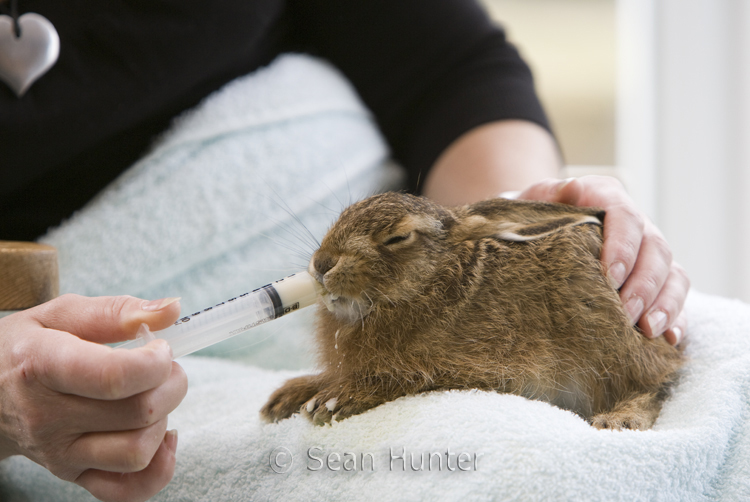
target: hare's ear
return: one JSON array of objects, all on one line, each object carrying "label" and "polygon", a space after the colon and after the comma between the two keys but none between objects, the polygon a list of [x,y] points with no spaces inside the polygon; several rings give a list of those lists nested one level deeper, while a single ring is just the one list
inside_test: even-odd
[{"label": "hare's ear", "polygon": [[558,216],[542,221],[529,224],[517,223],[506,223],[495,236],[502,240],[521,242],[536,240],[547,236],[567,227],[589,224],[602,225],[602,221],[597,216],[581,214],[582,215]]}]

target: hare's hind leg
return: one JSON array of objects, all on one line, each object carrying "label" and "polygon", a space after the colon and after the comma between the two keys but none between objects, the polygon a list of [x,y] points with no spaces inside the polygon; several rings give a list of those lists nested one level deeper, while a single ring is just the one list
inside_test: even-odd
[{"label": "hare's hind leg", "polygon": [[637,394],[632,394],[628,397],[619,401],[610,411],[596,415],[591,418],[591,425],[599,429],[606,429],[619,430],[623,429],[642,430],[650,429],[658,416],[664,397],[664,392],[645,392]]}]

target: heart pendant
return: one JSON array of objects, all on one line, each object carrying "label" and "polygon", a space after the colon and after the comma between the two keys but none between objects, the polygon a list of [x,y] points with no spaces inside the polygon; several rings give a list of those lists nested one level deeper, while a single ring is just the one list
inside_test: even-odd
[{"label": "heart pendant", "polygon": [[53,66],[58,59],[60,44],[58,33],[50,21],[41,15],[34,13],[26,13],[18,18],[20,29],[20,37],[16,37],[13,20],[10,16],[0,14],[0,80],[6,83],[20,99],[30,86]]}]

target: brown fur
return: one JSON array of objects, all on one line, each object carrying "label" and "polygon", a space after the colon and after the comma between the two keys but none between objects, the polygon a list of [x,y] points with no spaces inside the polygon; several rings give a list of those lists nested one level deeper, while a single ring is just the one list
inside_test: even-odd
[{"label": "brown fur", "polygon": [[662,338],[648,340],[629,323],[616,290],[607,282],[600,262],[602,210],[562,205],[497,199],[457,208],[445,208],[425,199],[402,194],[387,193],[366,199],[346,209],[323,240],[310,263],[310,271],[327,289],[318,311],[317,341],[322,373],[290,380],[272,395],[260,415],[273,422],[301,411],[318,424],[346,418],[402,396],[438,389],[483,389],[510,393],[549,402],[577,413],[599,428],[649,429],[654,423],[668,388],[682,362],[681,352]]}]

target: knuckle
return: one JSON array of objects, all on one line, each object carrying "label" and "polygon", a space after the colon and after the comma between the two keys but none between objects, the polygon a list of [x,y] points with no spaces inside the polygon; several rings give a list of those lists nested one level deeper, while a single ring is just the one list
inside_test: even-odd
[{"label": "knuckle", "polygon": [[37,353],[36,348],[29,338],[22,338],[14,342],[10,350],[10,360],[12,367],[16,369],[22,382],[29,382],[34,379],[35,375],[34,366],[33,362]]},{"label": "knuckle", "polygon": [[607,256],[606,262],[612,264],[616,262],[621,262],[631,274],[638,258],[641,242],[634,239],[613,239],[605,240],[602,250],[602,260],[605,260],[604,254],[608,255]]},{"label": "knuckle", "polygon": [[631,240],[627,240],[622,242],[618,253],[619,257],[619,261],[621,261],[625,264],[630,268],[634,266],[637,259],[640,248],[640,243]]},{"label": "knuckle", "polygon": [[634,286],[634,293],[642,298],[646,306],[650,305],[655,299],[662,288],[663,284],[663,279],[652,271],[647,272],[643,271],[639,276],[637,282]]},{"label": "knuckle", "polygon": [[619,190],[625,191],[625,189],[624,185],[620,179],[610,176],[600,176],[600,179],[607,184]]},{"label": "knuckle", "polygon": [[550,179],[544,179],[530,186],[521,193],[521,197],[534,200],[546,200],[553,191],[553,182],[556,180]]},{"label": "knuckle", "polygon": [[591,182],[594,185],[600,185],[612,189],[624,190],[624,186],[620,180],[612,176],[596,175],[589,175],[581,178]]},{"label": "knuckle", "polygon": [[55,300],[59,300],[63,302],[77,301],[82,298],[83,298],[83,296],[78,294],[72,293],[66,293],[60,296]]},{"label": "knuckle", "polygon": [[79,302],[83,297],[80,295],[72,293],[66,293],[59,296],[46,304],[51,308],[54,307],[65,307],[71,304],[75,304]]},{"label": "knuckle", "polygon": [[179,387],[182,398],[187,394],[188,388],[188,378],[186,373],[182,367],[178,364],[173,362],[172,367],[172,371],[171,375],[175,375],[179,382]]},{"label": "knuckle", "polygon": [[667,315],[670,322],[674,321],[678,316],[681,309],[681,305],[679,301],[675,298],[670,297],[664,299],[659,302],[661,303],[660,307]]},{"label": "knuckle", "polygon": [[150,441],[152,434],[149,427],[136,434],[130,443],[125,449],[123,458],[124,462],[124,468],[129,472],[138,472],[143,470],[150,464],[153,454],[153,449],[151,446]]},{"label": "knuckle", "polygon": [[127,472],[138,472],[144,470],[150,464],[150,459],[147,455],[145,449],[136,444],[136,447],[129,449],[129,452],[125,455],[124,466],[124,470]]},{"label": "knuckle", "polygon": [[126,388],[126,377],[125,372],[122,366],[118,364],[107,364],[105,362],[100,370],[99,383],[105,398],[112,399],[118,399],[123,396]]},{"label": "knuckle", "polygon": [[28,311],[38,311],[45,320],[42,324],[54,324],[60,320],[66,313],[72,310],[80,308],[81,300],[85,297],[71,293],[66,293],[55,298]]},{"label": "knuckle", "polygon": [[678,264],[673,262],[672,265],[672,271],[682,282],[686,289],[690,289],[691,281],[687,272],[683,267]]},{"label": "knuckle", "polygon": [[133,398],[134,414],[135,419],[140,425],[142,427],[149,426],[162,417],[157,416],[157,403],[154,398],[152,393],[143,393]]},{"label": "knuckle", "polygon": [[625,205],[624,201],[628,199],[626,190],[622,182],[618,179],[612,176],[594,175],[589,175],[577,178],[582,184],[592,200],[596,201],[595,205],[606,207],[611,207],[619,205]]},{"label": "knuckle", "polygon": [[631,204],[621,204],[619,209],[622,213],[623,217],[633,222],[638,229],[642,230],[645,228],[646,222],[645,216],[634,206]]},{"label": "knuckle", "polygon": [[671,264],[673,259],[673,255],[669,245],[665,238],[660,234],[656,233],[654,234],[650,234],[647,236],[649,243],[656,251],[662,258],[665,262]]},{"label": "knuckle", "polygon": [[133,297],[129,296],[117,296],[112,298],[108,305],[108,311],[107,313],[112,319],[117,320],[121,319],[127,311],[128,306]]}]

